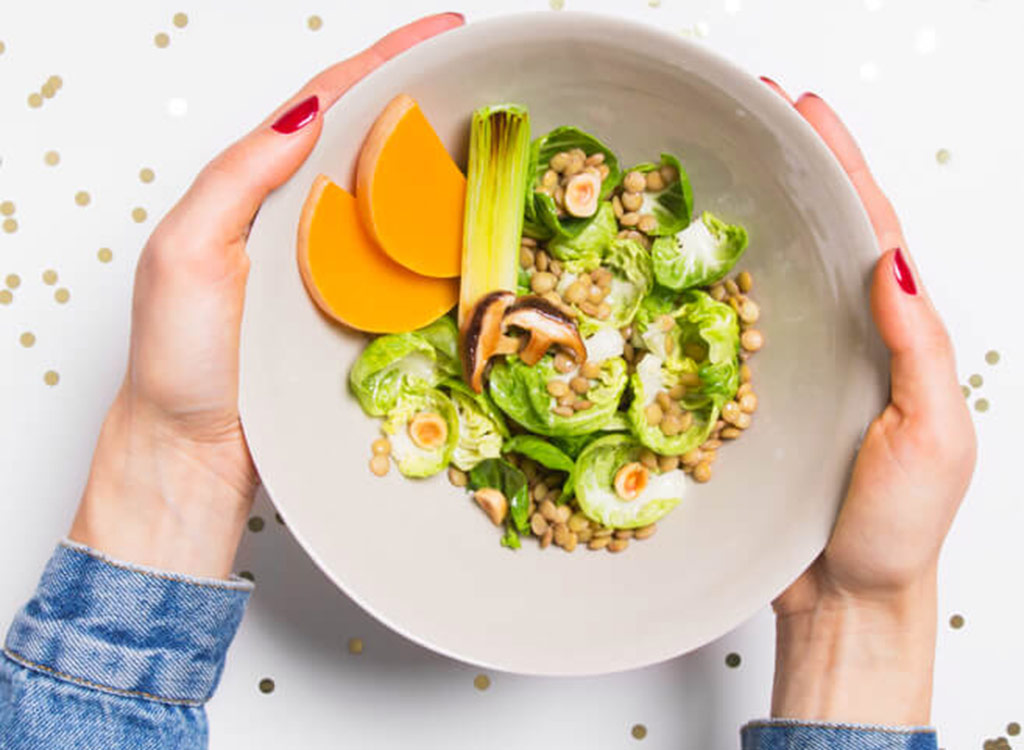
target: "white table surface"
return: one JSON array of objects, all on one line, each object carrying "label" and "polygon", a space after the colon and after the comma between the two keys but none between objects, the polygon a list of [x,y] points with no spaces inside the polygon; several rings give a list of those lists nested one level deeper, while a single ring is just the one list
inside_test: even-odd
[{"label": "white table surface", "polygon": [[[82,3],[9,1],[0,13],[0,200],[15,203],[16,231],[0,231],[0,289],[19,283],[0,310],[0,616],[6,622],[30,593],[53,544],[67,528],[84,481],[98,424],[124,370],[133,263],[147,235],[202,164],[320,69],[418,14],[460,9],[472,20],[520,10],[549,10],[548,0],[463,0],[459,3],[199,0]],[[814,89],[844,114],[903,218],[911,250],[956,342],[962,382],[977,373],[985,381],[968,400],[987,399],[990,409],[974,412],[981,448],[976,478],[945,550],[942,571],[935,717],[945,749],[978,748],[1024,719],[1024,543],[1024,493],[1020,490],[1017,430],[1024,397],[1020,320],[1024,249],[1016,227],[1024,202],[1024,115],[1021,102],[1023,3],[1016,0],[564,0],[565,11],[590,10],[637,19],[692,36],[756,73],[770,75],[795,94]],[[489,690],[473,687],[479,670],[429,653],[382,627],[327,582],[274,517],[273,507],[261,496],[254,512],[268,521],[260,533],[247,532],[237,567],[254,573],[258,586],[210,711],[213,749],[374,747],[632,748],[635,723],[648,729],[640,748],[736,748],[739,724],[767,712],[772,668],[772,619],[767,609],[732,633],[689,656],[636,672],[592,679],[538,679],[491,673]],[[64,85],[37,109],[27,101],[54,74]],[[349,654],[349,638],[363,639],[363,653]],[[743,657],[738,669],[725,666],[730,652]],[[275,680],[272,694],[257,689],[262,678]],[[42,282],[48,268],[59,274],[54,286]],[[60,153],[56,167],[43,162],[50,150]],[[97,260],[99,248],[112,250],[110,263]],[[140,169],[152,168],[156,180],[142,182]],[[172,21],[178,11],[189,16],[183,29]],[[1002,355],[996,366],[985,362],[990,349]],[[54,387],[43,381],[48,370],[60,374]],[[88,191],[89,205],[76,205],[77,192]],[[948,625],[954,613],[965,618],[961,629]],[[65,304],[54,299],[61,287],[71,293]],[[149,214],[141,223],[132,218],[136,206]],[[34,346],[21,345],[24,332],[35,334]],[[154,42],[161,31],[170,39],[164,48]]]}]

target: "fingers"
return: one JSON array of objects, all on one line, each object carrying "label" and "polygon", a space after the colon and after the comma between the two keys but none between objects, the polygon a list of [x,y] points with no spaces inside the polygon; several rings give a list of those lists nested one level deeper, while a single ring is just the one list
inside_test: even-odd
[{"label": "fingers", "polygon": [[321,72],[249,134],[216,157],[200,174],[186,195],[164,222],[174,228],[179,218],[188,217],[187,231],[193,238],[199,232],[216,243],[243,240],[255,213],[267,194],[288,179],[304,161],[316,143],[321,130],[323,113],[357,82],[383,63],[425,39],[461,25],[463,21],[461,14],[448,13],[423,18],[389,34],[364,51]]}]

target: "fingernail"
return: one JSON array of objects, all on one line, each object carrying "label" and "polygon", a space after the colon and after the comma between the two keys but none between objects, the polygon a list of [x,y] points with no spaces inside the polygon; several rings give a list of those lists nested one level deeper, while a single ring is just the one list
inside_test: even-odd
[{"label": "fingernail", "polygon": [[463,22],[465,21],[465,17],[462,13],[456,12],[447,12],[442,15],[452,16]]},{"label": "fingernail", "polygon": [[272,128],[276,131],[283,134],[291,134],[302,128],[314,120],[319,110],[319,101],[317,96],[313,95],[295,105],[281,116],[273,123]]},{"label": "fingernail", "polygon": [[823,101],[820,96],[812,92],[805,92],[801,97],[801,99],[806,98],[814,99],[816,100]]},{"label": "fingernail", "polygon": [[759,79],[770,86],[779,87],[779,85],[772,79],[766,76],[761,75],[763,76],[759,76]]},{"label": "fingernail", "polygon": [[893,257],[893,265],[894,275],[899,286],[908,295],[917,295],[917,285],[910,268],[901,249],[897,248]]}]

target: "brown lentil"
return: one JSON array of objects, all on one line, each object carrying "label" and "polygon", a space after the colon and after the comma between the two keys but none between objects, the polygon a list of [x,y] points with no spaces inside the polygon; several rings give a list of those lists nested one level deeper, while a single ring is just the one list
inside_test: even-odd
[{"label": "brown lentil", "polygon": [[592,317],[596,316],[598,310],[598,306],[591,302],[586,300],[578,304],[578,306],[582,312]]},{"label": "brown lentil", "polygon": [[601,367],[600,363],[591,360],[584,363],[580,369],[581,374],[584,378],[595,379],[599,377],[601,372]]},{"label": "brown lentil", "polygon": [[639,221],[639,215],[634,210],[626,213],[620,218],[620,222],[623,226],[630,227],[636,226]]},{"label": "brown lentil", "polygon": [[660,424],[664,416],[662,408],[657,403],[653,403],[645,408],[645,416],[649,425],[656,426]]},{"label": "brown lentil", "polygon": [[654,523],[653,524],[636,529],[634,533],[634,539],[639,540],[643,540],[649,538],[655,534],[657,527]]},{"label": "brown lentil", "polygon": [[643,196],[638,192],[624,192],[621,197],[621,202],[624,209],[629,212],[634,212],[639,210],[643,203]]},{"label": "brown lentil", "polygon": [[606,180],[610,173],[610,169],[607,164],[603,164],[598,165],[598,172],[602,181]]},{"label": "brown lentil", "polygon": [[658,459],[656,454],[649,449],[644,448],[640,453],[639,460],[642,465],[649,469],[656,469],[658,465]]},{"label": "brown lentil", "polygon": [[661,171],[654,170],[646,174],[646,190],[650,192],[659,192],[665,188],[665,182],[660,172]]},{"label": "brown lentil", "polygon": [[614,532],[614,538],[619,540],[630,539],[633,537],[633,530],[629,529],[619,529]]},{"label": "brown lentil", "polygon": [[753,386],[749,383],[743,383],[738,387],[736,395],[736,399],[738,400],[747,394],[753,392]]},{"label": "brown lentil", "polygon": [[749,392],[740,397],[739,404],[741,410],[750,415],[756,411],[758,404],[757,396],[753,392]]},{"label": "brown lentil", "polygon": [[637,226],[640,231],[647,233],[654,231],[657,227],[657,219],[651,214],[645,214],[640,216]]},{"label": "brown lentil", "polygon": [[551,500],[545,500],[540,504],[539,511],[544,519],[550,522],[555,522],[557,518],[557,507]]},{"label": "brown lentil", "polygon": [[614,274],[607,268],[603,267],[599,267],[591,273],[592,281],[599,286],[606,289],[610,287]]},{"label": "brown lentil", "polygon": [[613,210],[617,219],[621,219],[621,218],[625,212],[621,200],[618,195],[614,195],[612,199]]},{"label": "brown lentil", "polygon": [[543,536],[548,529],[549,525],[546,519],[539,513],[534,513],[531,518],[530,526],[533,533],[538,537]]},{"label": "brown lentil", "polygon": [[709,439],[700,445],[700,450],[705,451],[714,451],[718,449],[722,446],[722,441],[714,439]]},{"label": "brown lentil", "polygon": [[531,493],[534,500],[539,503],[545,500],[548,494],[548,487],[542,482],[538,482],[532,486]]},{"label": "brown lentil", "polygon": [[390,466],[389,456],[378,454],[372,457],[369,463],[370,469],[372,473],[379,477],[383,477],[388,473]]},{"label": "brown lentil", "polygon": [[553,539],[553,529],[549,527],[546,531],[541,538],[540,543],[540,548],[543,549],[549,546]]},{"label": "brown lentil", "polygon": [[557,281],[554,275],[546,272],[536,272],[531,278],[530,285],[533,292],[537,294],[543,294],[553,290]]},{"label": "brown lentil", "polygon": [[571,406],[575,403],[576,399],[576,394],[570,391],[568,391],[560,397],[559,396],[558,403],[559,406]]},{"label": "brown lentil", "polygon": [[732,440],[738,438],[742,434],[741,430],[735,427],[726,427],[721,430],[720,435],[722,439]]},{"label": "brown lentil", "polygon": [[586,157],[585,164],[588,166],[596,166],[602,164],[605,160],[605,154],[602,152],[596,152]]},{"label": "brown lentil", "polygon": [[700,483],[705,483],[709,481],[712,475],[710,463],[706,461],[702,461],[695,466],[693,472],[693,478]]},{"label": "brown lentil", "polygon": [[673,402],[666,391],[660,391],[656,394],[655,399],[656,403],[666,412],[670,409]]},{"label": "brown lentil", "polygon": [[566,383],[562,380],[557,379],[553,379],[547,382],[547,390],[550,395],[556,398],[560,397],[566,394],[568,387]]},{"label": "brown lentil", "polygon": [[735,422],[741,412],[738,402],[733,401],[729,401],[722,406],[721,413],[722,419],[731,424],[735,424]]},{"label": "brown lentil", "polygon": [[572,358],[563,352],[560,352],[555,355],[554,362],[554,366],[557,371],[563,374],[570,372],[576,368],[576,366]]},{"label": "brown lentil", "polygon": [[764,343],[764,336],[759,330],[751,328],[744,331],[741,335],[741,345],[746,351],[755,352],[761,349]]},{"label": "brown lentil", "polygon": [[548,270],[557,277],[561,275],[563,271],[563,267],[560,261],[552,259],[550,261]]},{"label": "brown lentil", "polygon": [[726,279],[723,283],[726,291],[728,292],[729,296],[737,296],[740,292],[739,288],[735,281],[731,279]]},{"label": "brown lentil", "polygon": [[717,301],[721,302],[726,298],[727,294],[723,285],[719,283],[712,286],[709,291],[710,296]]},{"label": "brown lentil", "polygon": [[610,537],[606,536],[599,537],[595,536],[588,542],[588,548],[592,550],[598,550],[607,547],[611,541]]},{"label": "brown lentil", "polygon": [[601,320],[606,320],[611,317],[612,309],[611,305],[607,302],[602,301],[598,306],[594,316]]},{"label": "brown lentil", "polygon": [[660,172],[664,181],[668,183],[672,182],[678,179],[678,173],[675,167],[669,164],[663,164],[660,168]]},{"label": "brown lentil", "polygon": [[709,465],[714,463],[717,458],[717,451],[711,450],[704,453],[704,462],[708,463]]},{"label": "brown lentil", "polygon": [[542,185],[547,188],[553,188],[558,184],[559,180],[558,173],[554,170],[549,168],[542,177]]},{"label": "brown lentil", "polygon": [[642,192],[646,186],[646,180],[643,174],[635,170],[627,173],[623,181],[623,185],[625,190],[636,193]]},{"label": "brown lentil", "polygon": [[752,423],[751,415],[745,412],[741,412],[737,417],[734,426],[739,429],[744,430],[749,428]]},{"label": "brown lentil", "polygon": [[559,546],[564,546],[568,539],[569,534],[571,533],[568,528],[564,523],[556,523],[554,526],[554,543]]},{"label": "brown lentil", "polygon": [[587,300],[595,305],[601,302],[608,293],[595,284],[590,287],[587,291]]},{"label": "brown lentil", "polygon": [[743,270],[736,278],[736,283],[740,290],[745,294],[750,292],[753,287],[753,278],[749,271]]},{"label": "brown lentil", "polygon": [[624,344],[623,351],[623,357],[627,362],[631,362],[635,356],[635,348],[628,342]]},{"label": "brown lentil", "polygon": [[664,455],[659,457],[658,462],[658,468],[660,472],[665,473],[677,469],[679,465],[679,456],[673,455]]},{"label": "brown lentil", "polygon": [[748,364],[745,363],[740,366],[739,372],[741,383],[749,383],[752,379],[752,370]]},{"label": "brown lentil", "polygon": [[584,285],[578,280],[571,283],[566,289],[564,295],[565,301],[571,304],[578,304],[584,301],[587,295],[587,291]]},{"label": "brown lentil", "polygon": [[570,531],[562,548],[567,552],[573,552],[577,546],[578,542],[578,537],[576,533]]},{"label": "brown lentil", "polygon": [[684,466],[695,466],[701,461],[702,455],[699,449],[694,449],[681,456],[681,460]]},{"label": "brown lentil", "polygon": [[614,532],[614,529],[609,528],[605,527],[600,527],[593,532],[593,536],[596,538],[610,538]]},{"label": "brown lentil", "polygon": [[629,539],[612,539],[607,546],[608,552],[617,553],[623,551],[629,546]]},{"label": "brown lentil", "polygon": [[565,169],[569,162],[570,158],[568,152],[559,152],[552,157],[549,163],[550,168],[557,172],[561,172]]},{"label": "brown lentil", "polygon": [[468,483],[468,477],[466,473],[454,466],[450,466],[448,470],[448,479],[453,486],[460,487],[465,487]]},{"label": "brown lentil", "polygon": [[391,445],[389,439],[382,437],[373,441],[371,448],[373,455],[388,455],[391,451]]},{"label": "brown lentil", "polygon": [[549,269],[550,258],[544,250],[537,250],[535,256],[535,265],[538,271],[545,272]]},{"label": "brown lentil", "polygon": [[585,544],[591,541],[593,532],[588,526],[576,532],[579,543]]},{"label": "brown lentil", "polygon": [[549,493],[548,498],[553,502],[557,504],[560,498],[562,493],[560,489],[554,489]]},{"label": "brown lentil", "polygon": [[760,316],[760,310],[758,305],[750,299],[746,299],[741,302],[737,311],[739,317],[742,322],[746,324],[752,324],[757,322]]},{"label": "brown lentil", "polygon": [[575,513],[568,519],[568,525],[571,531],[575,532],[579,532],[586,528],[589,528],[589,520],[581,513]]},{"label": "brown lentil", "polygon": [[593,407],[593,402],[589,400],[585,399],[581,399],[573,404],[573,408],[577,411],[583,411],[589,409]]},{"label": "brown lentil", "polygon": [[684,372],[679,375],[679,380],[682,385],[686,387],[696,387],[700,385],[700,376],[695,372]]},{"label": "brown lentil", "polygon": [[523,236],[520,241],[522,245],[533,248],[537,246],[537,242],[534,238]]},{"label": "brown lentil", "polygon": [[520,249],[520,254],[519,258],[520,262],[520,266],[524,269],[528,269],[533,267],[535,260],[534,252],[529,247],[523,246]]}]

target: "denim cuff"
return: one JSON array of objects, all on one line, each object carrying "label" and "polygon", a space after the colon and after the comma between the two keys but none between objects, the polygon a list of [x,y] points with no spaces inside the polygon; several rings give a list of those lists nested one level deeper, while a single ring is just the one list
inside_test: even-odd
[{"label": "denim cuff", "polygon": [[211,697],[219,680],[227,651],[242,618],[253,584],[239,579],[223,580],[194,578],[117,561],[87,547],[65,540],[60,544],[47,565],[33,598],[16,616],[7,636],[4,655],[21,665],[67,681],[116,694],[181,705],[200,705]]},{"label": "denim cuff", "polygon": [[816,723],[785,719],[775,719],[752,722],[741,728],[742,750],[937,750],[937,739],[935,730],[928,727],[888,727],[884,726],[834,723]]}]

